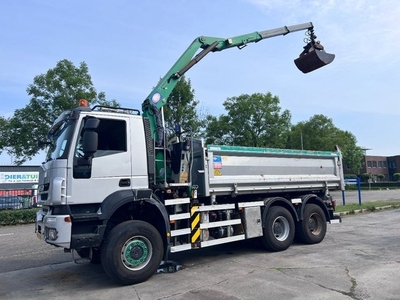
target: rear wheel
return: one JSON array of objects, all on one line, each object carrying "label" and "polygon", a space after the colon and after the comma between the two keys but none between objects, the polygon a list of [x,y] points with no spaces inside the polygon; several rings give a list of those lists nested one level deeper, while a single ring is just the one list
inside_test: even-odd
[{"label": "rear wheel", "polygon": [[293,218],[291,214],[288,210],[283,207],[278,206],[274,206],[269,208],[264,221],[263,236],[261,239],[263,246],[272,251],[281,251],[285,250],[290,247],[293,241],[295,232],[295,227]]},{"label": "rear wheel", "polygon": [[133,284],[145,281],[155,273],[161,262],[163,255],[163,243],[160,234],[152,225],[142,221],[128,221],[118,225],[111,230],[102,249],[101,260],[105,273],[112,278],[122,284]]},{"label": "rear wheel", "polygon": [[302,242],[309,244],[315,244],[321,242],[324,238],[327,230],[326,217],[321,207],[315,204],[306,204],[304,211],[303,220],[299,224],[298,229],[300,238]]}]

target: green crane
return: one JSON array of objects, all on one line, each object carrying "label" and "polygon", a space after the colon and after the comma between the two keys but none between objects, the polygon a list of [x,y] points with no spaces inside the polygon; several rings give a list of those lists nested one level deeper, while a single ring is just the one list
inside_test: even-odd
[{"label": "green crane", "polygon": [[[328,64],[333,61],[335,55],[326,53],[323,49],[322,45],[316,40],[313,29],[313,24],[311,22],[292,26],[286,26],[279,28],[251,33],[228,38],[222,38],[201,36],[195,39],[146,98],[142,105],[143,117],[149,118],[153,139],[161,146],[163,142],[163,123],[160,109],[167,104],[167,100],[180,78],[192,67],[209,53],[220,51],[235,47],[242,49],[250,43],[255,43],[265,39],[290,33],[302,30],[308,30],[308,43],[305,47],[299,58],[295,60],[296,65],[303,73],[307,73]],[[197,55],[198,49],[202,49]]]}]

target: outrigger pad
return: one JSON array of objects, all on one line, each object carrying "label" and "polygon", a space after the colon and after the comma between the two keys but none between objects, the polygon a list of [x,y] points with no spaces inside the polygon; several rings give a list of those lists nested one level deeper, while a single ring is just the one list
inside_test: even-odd
[{"label": "outrigger pad", "polygon": [[303,72],[304,73],[308,73],[313,71],[319,68],[329,64],[334,60],[335,56],[336,55],[327,53],[323,50],[320,50],[314,49],[307,53],[302,53],[299,58],[295,59],[294,62],[299,70]]}]

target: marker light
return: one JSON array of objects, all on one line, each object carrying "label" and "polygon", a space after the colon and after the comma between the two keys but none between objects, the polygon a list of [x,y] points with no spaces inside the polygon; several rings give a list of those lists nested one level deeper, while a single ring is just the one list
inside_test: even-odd
[{"label": "marker light", "polygon": [[88,106],[88,101],[84,99],[80,99],[79,102],[79,106],[82,107],[88,107],[89,105]]}]

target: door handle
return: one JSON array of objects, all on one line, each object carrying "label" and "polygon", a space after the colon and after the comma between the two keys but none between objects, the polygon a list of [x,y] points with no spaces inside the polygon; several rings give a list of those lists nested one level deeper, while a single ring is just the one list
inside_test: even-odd
[{"label": "door handle", "polygon": [[127,179],[120,179],[119,184],[120,187],[129,187],[131,184],[131,182],[129,178]]}]

